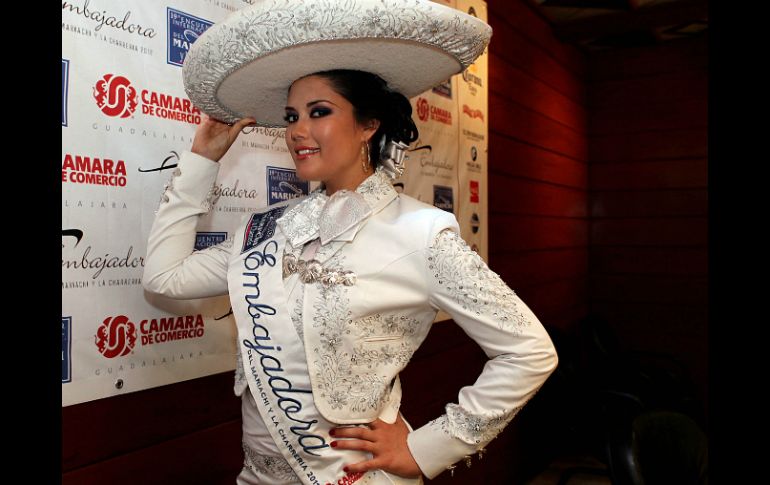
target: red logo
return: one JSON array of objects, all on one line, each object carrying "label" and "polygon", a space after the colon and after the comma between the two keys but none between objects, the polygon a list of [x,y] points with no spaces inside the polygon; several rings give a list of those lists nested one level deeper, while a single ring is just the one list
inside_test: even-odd
[{"label": "red logo", "polygon": [[127,355],[133,348],[136,342],[136,327],[126,316],[121,315],[116,317],[107,317],[97,331],[95,338],[95,342],[100,353],[108,358],[113,358]]},{"label": "red logo", "polygon": [[429,114],[429,109],[430,107],[428,101],[424,98],[420,97],[416,104],[417,108],[417,112],[418,116],[421,121],[427,121]]},{"label": "red logo", "polygon": [[126,78],[122,76],[115,76],[112,74],[108,74],[96,83],[93,90],[93,94],[98,106],[105,115],[113,117],[128,118],[133,114],[136,109],[138,104],[136,91],[131,85],[130,81]]},{"label": "red logo", "polygon": [[472,109],[467,105],[463,104],[463,113],[466,114],[472,118],[477,118],[481,119],[482,123],[484,120],[484,116],[481,110],[477,109]]},{"label": "red logo", "polygon": [[111,159],[68,154],[67,152],[62,163],[62,182],[70,182],[74,183],[104,185],[125,187],[127,182],[125,162],[122,160],[115,161]]},{"label": "red logo", "polygon": [[470,180],[470,202],[473,203],[478,203],[479,201],[479,182],[474,180]]}]

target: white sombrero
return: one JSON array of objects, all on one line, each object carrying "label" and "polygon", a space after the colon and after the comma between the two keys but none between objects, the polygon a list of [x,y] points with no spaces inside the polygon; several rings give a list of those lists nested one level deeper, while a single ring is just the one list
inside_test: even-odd
[{"label": "white sombrero", "polygon": [[254,4],[233,13],[204,32],[190,48],[183,66],[184,87],[192,102],[211,117],[231,124],[244,117],[254,117],[260,126],[286,127],[283,118],[288,89],[292,82],[314,72],[335,69],[350,69],[372,72],[383,78],[391,88],[410,98],[442,82],[470,66],[490,42],[492,28],[477,18],[452,8],[425,0],[256,0]]}]

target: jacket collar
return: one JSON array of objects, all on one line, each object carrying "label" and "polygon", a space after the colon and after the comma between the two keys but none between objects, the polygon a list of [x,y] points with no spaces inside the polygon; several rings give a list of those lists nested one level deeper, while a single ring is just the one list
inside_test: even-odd
[{"label": "jacket collar", "polygon": [[357,187],[355,191],[343,190],[338,191],[330,197],[326,195],[323,183],[306,197],[285,213],[276,222],[293,248],[297,248],[312,240],[320,237],[322,245],[335,241],[352,241],[358,231],[370,217],[381,210],[398,195],[392,185],[388,176],[381,165]]}]

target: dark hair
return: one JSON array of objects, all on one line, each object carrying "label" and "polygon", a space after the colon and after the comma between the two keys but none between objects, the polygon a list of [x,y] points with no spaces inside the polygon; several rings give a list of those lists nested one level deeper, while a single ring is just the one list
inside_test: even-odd
[{"label": "dark hair", "polygon": [[389,88],[386,82],[379,76],[369,72],[354,70],[339,69],[319,72],[312,74],[326,79],[337,93],[353,105],[353,113],[357,123],[363,125],[374,119],[380,120],[380,126],[370,140],[370,152],[373,166],[376,167],[380,162],[379,150],[381,139],[386,136],[388,140],[400,141],[409,144],[418,138],[419,133],[412,118],[412,108],[408,99],[404,95]]}]

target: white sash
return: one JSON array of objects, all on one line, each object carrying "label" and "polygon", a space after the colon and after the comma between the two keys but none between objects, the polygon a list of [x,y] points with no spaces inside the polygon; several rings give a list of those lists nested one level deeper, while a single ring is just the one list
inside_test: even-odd
[{"label": "white sash", "polygon": [[282,255],[286,241],[281,231],[276,231],[276,221],[287,208],[282,206],[260,214],[254,214],[235,240],[240,243],[240,255],[231,260],[228,277],[231,302],[238,329],[238,344],[248,385],[261,415],[277,447],[305,485],[359,484],[372,483],[368,478],[374,474],[344,473],[343,466],[370,458],[372,454],[354,450],[337,450],[328,445],[333,439],[327,433],[333,425],[320,416],[314,405],[307,365],[304,358],[305,352],[287,310],[287,299],[282,278]]}]

